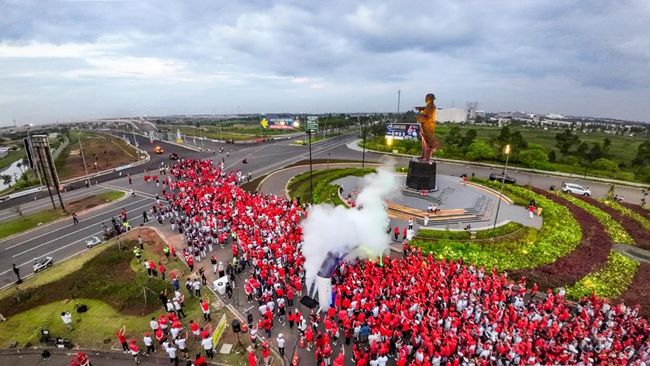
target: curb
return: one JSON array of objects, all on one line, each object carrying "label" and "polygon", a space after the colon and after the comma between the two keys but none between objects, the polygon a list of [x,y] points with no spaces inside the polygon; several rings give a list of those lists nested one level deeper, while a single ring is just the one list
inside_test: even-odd
[{"label": "curb", "polygon": [[[569,178],[573,178],[604,183],[615,184],[637,188],[646,188],[648,184],[639,183],[605,178],[599,177],[578,175],[576,174],[553,171],[540,170],[515,166],[510,169],[521,172],[543,175]],[[449,159],[445,158],[435,158],[434,161],[438,161],[453,164],[494,168],[502,169],[502,165],[493,164],[462,160]],[[378,154],[395,156],[407,158],[413,158],[413,155],[399,153],[395,154],[389,152],[374,150],[366,148],[365,151]],[[349,149],[357,151],[362,151],[364,148],[357,146],[361,139],[358,139],[351,142],[346,145]]]}]

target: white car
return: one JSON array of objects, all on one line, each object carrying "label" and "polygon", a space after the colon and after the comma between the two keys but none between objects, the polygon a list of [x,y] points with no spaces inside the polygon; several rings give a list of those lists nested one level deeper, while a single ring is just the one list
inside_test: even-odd
[{"label": "white car", "polygon": [[577,184],[569,183],[564,183],[562,187],[563,192],[577,195],[590,196],[592,191],[588,188],[589,187],[585,188]]},{"label": "white car", "polygon": [[102,242],[97,236],[93,236],[93,237],[87,240],[86,239],[86,244],[87,248],[91,248],[101,243]]}]

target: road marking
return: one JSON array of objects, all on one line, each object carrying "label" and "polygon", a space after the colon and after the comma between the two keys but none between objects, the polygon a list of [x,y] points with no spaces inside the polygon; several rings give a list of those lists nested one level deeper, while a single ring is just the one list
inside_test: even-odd
[{"label": "road marking", "polygon": [[[14,216],[18,216],[15,210],[15,207],[20,207],[22,212],[25,213],[36,211],[38,208],[42,208],[50,206],[51,202],[46,198],[42,198],[35,201],[31,201],[23,204],[20,204],[10,208],[4,209],[0,213],[0,221]],[[84,194],[89,195],[94,195],[99,193],[95,191],[102,191],[106,190],[102,187],[97,187],[103,189],[98,190],[94,184],[89,190],[78,190],[72,191],[66,195],[63,196],[64,200],[68,201],[75,198],[79,196],[83,197]]]},{"label": "road marking", "polygon": [[[44,233],[35,237],[30,238],[26,241],[19,243],[13,245],[6,248],[4,251],[17,247],[31,240],[37,239],[52,233],[63,229],[68,226],[65,226],[58,229]],[[103,212],[89,217],[79,217],[84,219],[84,221],[92,219],[99,216],[106,215],[107,212]],[[126,205],[121,205],[122,207],[126,207],[147,200],[147,198],[142,198],[144,199],[133,202]],[[20,233],[10,239],[14,239],[17,236],[23,235],[31,232],[30,230],[26,232]],[[145,205],[135,209],[138,209],[147,206]],[[2,241],[0,239],[0,244]],[[44,226],[38,227],[40,228]]]},{"label": "road marking", "polygon": [[[85,230],[97,225],[97,223],[88,226],[80,229],[58,237],[55,239],[50,240],[41,244],[30,248],[22,252],[16,254],[11,257],[15,258],[23,254],[27,253],[36,249],[42,247],[58,240],[69,236],[74,234]],[[136,210],[149,206],[149,203],[146,204],[135,209]],[[129,221],[135,221],[142,216],[137,216],[133,219]],[[100,233],[102,232],[101,230]]]}]

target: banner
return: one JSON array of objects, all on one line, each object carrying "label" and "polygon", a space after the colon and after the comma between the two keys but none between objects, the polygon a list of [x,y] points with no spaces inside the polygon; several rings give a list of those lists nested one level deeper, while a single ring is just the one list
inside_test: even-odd
[{"label": "banner", "polygon": [[416,140],[420,138],[419,134],[420,126],[418,123],[388,123],[386,126],[386,137],[391,137],[391,138],[400,140],[405,139],[411,139]]},{"label": "banner", "polygon": [[264,117],[260,122],[261,126],[266,129],[293,129],[299,126],[299,122],[293,118],[287,117],[274,117],[268,118]]}]

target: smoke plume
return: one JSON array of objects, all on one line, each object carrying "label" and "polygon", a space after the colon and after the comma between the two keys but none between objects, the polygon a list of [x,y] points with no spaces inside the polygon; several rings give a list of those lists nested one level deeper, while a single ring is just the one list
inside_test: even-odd
[{"label": "smoke plume", "polygon": [[341,257],[351,260],[357,257],[364,258],[375,258],[386,250],[390,243],[390,237],[386,233],[389,218],[384,204],[385,200],[397,191],[399,184],[394,171],[394,163],[391,159],[378,168],[377,173],[366,175],[363,179],[363,188],[356,201],[357,208],[348,208],[326,204],[315,205],[310,209],[307,217],[302,223],[304,241],[302,251],[305,257],[305,267],[308,284],[312,282],[329,252],[337,253]]}]

